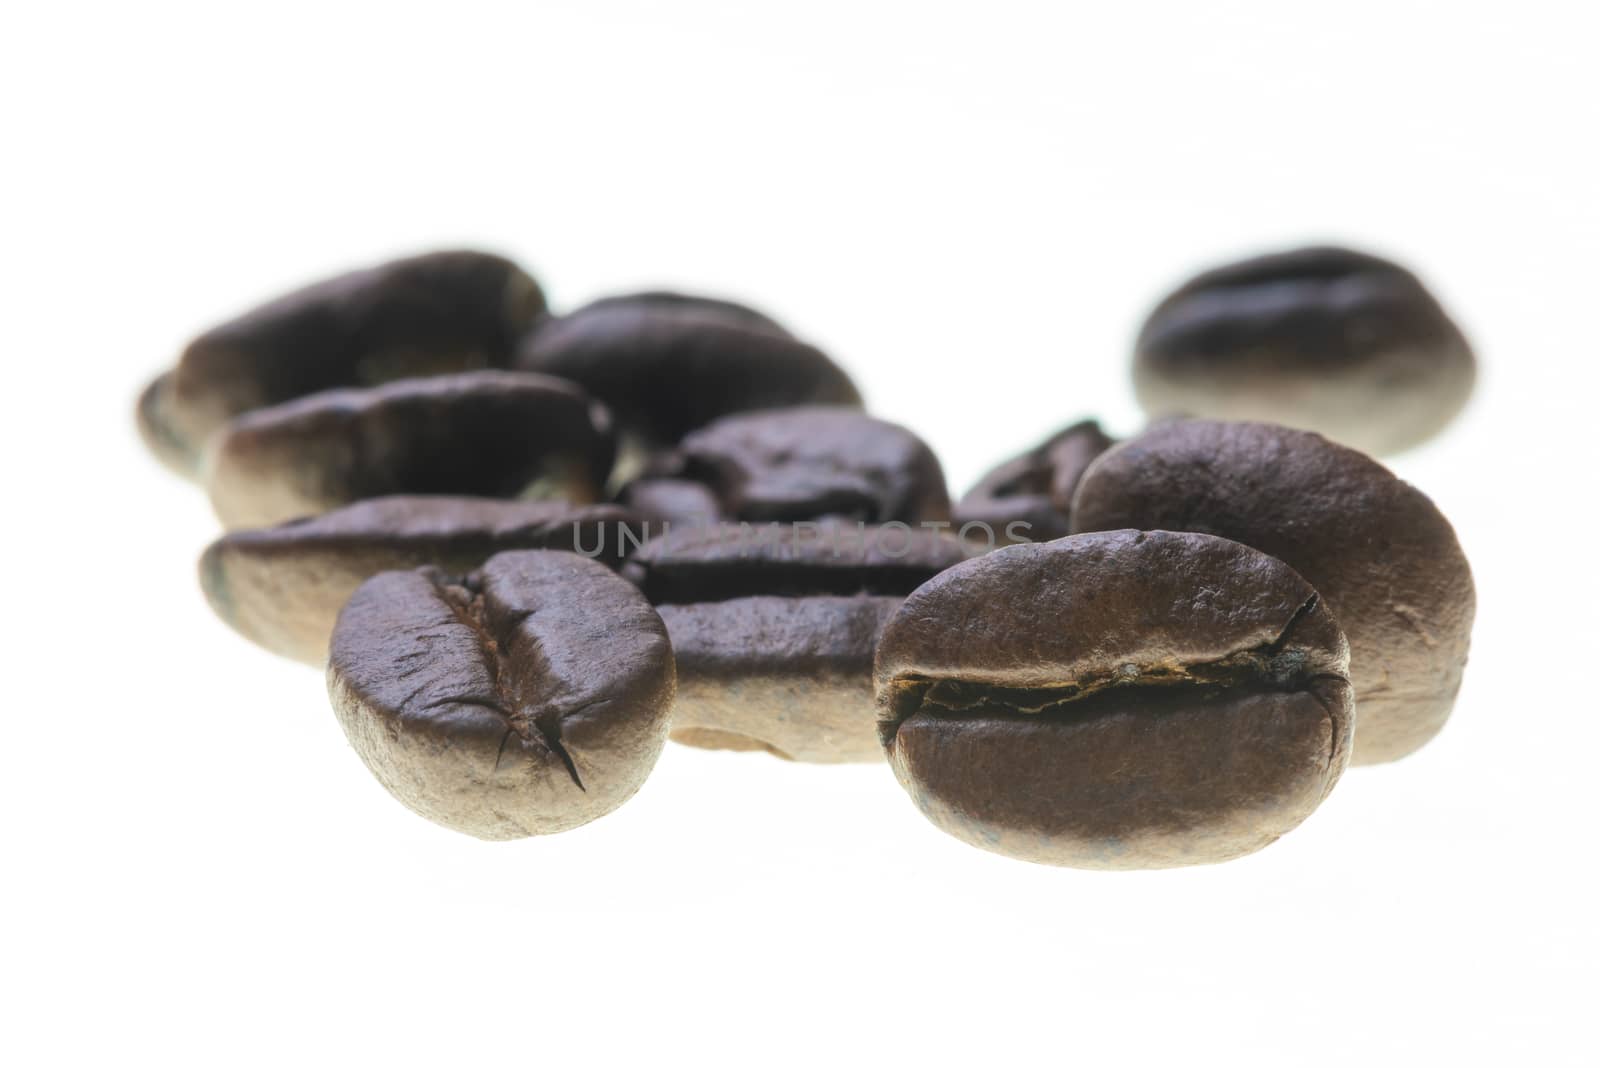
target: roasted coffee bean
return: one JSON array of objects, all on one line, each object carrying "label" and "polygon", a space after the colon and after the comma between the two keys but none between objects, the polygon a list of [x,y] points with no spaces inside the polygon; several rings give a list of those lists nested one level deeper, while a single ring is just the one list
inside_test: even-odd
[{"label": "roasted coffee bean", "polygon": [[170,467],[191,477],[198,477],[200,457],[208,437],[236,415],[328,389],[374,385],[403,377],[508,366],[519,338],[545,313],[545,298],[534,280],[509,260],[477,252],[453,251],[411,257],[335,277],[286,295],[206,332],[187,346],[175,370],[158,377],[140,397],[137,422],[147,443]]},{"label": "roasted coffee bean", "polygon": [[670,527],[715,522],[723,513],[723,506],[712,488],[702,483],[675,477],[658,477],[647,474],[623,486],[618,495],[619,503],[644,518],[654,532]]},{"label": "roasted coffee bean", "polygon": [[599,499],[615,452],[608,413],[574,384],[544,376],[504,371],[480,371],[395,382],[372,388],[328,391],[238,417],[216,437],[208,463],[208,489],[216,512],[227,527],[264,526],[324,511],[359,499],[396,494],[455,494],[481,496],[560,496],[581,504]]},{"label": "roasted coffee bean", "polygon": [[433,568],[381,574],[362,584],[343,609],[332,637],[327,679],[333,706],[353,747],[385,788],[414,811],[442,825],[488,840],[565,831],[607,814],[628,799],[645,780],[665,743],[674,688],[673,654],[663,623],[636,589],[601,564],[572,553],[534,550],[498,554],[479,571],[458,581]]},{"label": "roasted coffee bean", "polygon": [[1475,358],[1464,335],[1414,274],[1387,260],[1341,248],[1309,248],[1246,260],[1202,273],[1162,301],[1144,324],[1137,343],[1134,380],[1141,403],[1153,415],[1181,414],[1207,418],[1270,421],[1318,431],[1370,453],[1386,454],[1420,444],[1444,428],[1466,403],[1475,382]]},{"label": "roasted coffee bean", "polygon": [[727,525],[679,529],[647,543],[630,557],[623,573],[637,583],[665,620],[678,658],[679,687],[672,738],[707,748],[762,749],[793,760],[815,762],[876,761],[883,759],[876,732],[871,667],[877,631],[909,591],[968,556],[958,538],[924,529],[830,524],[756,526]]},{"label": "roasted coffee bean", "polygon": [[603,299],[543,324],[525,343],[519,357],[519,367],[577,381],[614,411],[621,431],[655,447],[675,443],[687,433],[729,413],[806,404],[860,405],[860,395],[848,376],[821,351],[798,340],[766,316],[731,302],[671,293],[642,293]]},{"label": "roasted coffee bean", "polygon": [[1346,640],[1315,590],[1283,562],[1233,542],[1198,534],[1120,531],[1006,547],[946,571],[911,594],[883,630],[877,654],[876,680],[882,738],[897,777],[929,819],[945,831],[981,848],[1032,861],[1090,868],[1153,868],[1222,861],[1258,850],[1299,824],[1331,791],[1348,758],[1352,719]]},{"label": "roasted coffee bean", "polygon": [[284,656],[319,666],[326,662],[329,638],[340,608],[361,583],[379,572],[433,565],[453,575],[473,571],[498,552],[520,549],[561,549],[581,552],[615,569],[628,549],[643,539],[642,525],[630,512],[613,505],[576,506],[559,501],[518,501],[446,496],[392,496],[366,500],[320,515],[263,528],[230,532],[210,544],[199,564],[201,587],[216,614],[246,638]]},{"label": "roasted coffee bean", "polygon": [[709,518],[763,522],[808,521],[831,516],[866,523],[901,523],[948,522],[951,511],[943,471],[931,449],[911,431],[845,407],[799,407],[729,416],[687,436],[674,451],[658,456],[651,471],[623,490],[621,500],[653,520],[706,521],[708,517],[689,514],[687,509],[708,498],[694,493],[688,483],[697,483],[708,490],[719,511]]},{"label": "roasted coffee bean", "polygon": [[1453,707],[1467,657],[1475,606],[1474,580],[1451,525],[1426,496],[1366,456],[1315,434],[1267,424],[1174,421],[1156,427],[1101,456],[1082,479],[1072,508],[1076,530],[1132,528],[1200,531],[1242,542],[1287,562],[1322,594],[1348,636],[1358,716],[1353,763],[1366,764],[1395,760],[1420,747],[1440,730]]},{"label": "roasted coffee bean", "polygon": [[142,440],[151,453],[168,469],[185,478],[198,479],[201,451],[187,435],[177,427],[178,419],[169,413],[175,372],[167,371],[156,377],[141,391],[136,404],[136,425]]},{"label": "roasted coffee bean", "polygon": [[988,543],[1005,544],[1021,541],[1046,541],[1067,535],[1070,529],[1068,515],[1072,496],[1081,475],[1093,460],[1114,443],[1093,419],[1072,424],[1026,452],[991,469],[953,508],[953,524],[959,529],[974,525]]}]

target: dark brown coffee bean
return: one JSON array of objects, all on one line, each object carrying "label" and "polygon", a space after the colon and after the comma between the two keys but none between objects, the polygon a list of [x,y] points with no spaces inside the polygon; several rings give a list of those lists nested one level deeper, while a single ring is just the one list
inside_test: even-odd
[{"label": "dark brown coffee bean", "polygon": [[1178,414],[1209,418],[1271,421],[1318,431],[1370,453],[1385,454],[1414,446],[1440,431],[1466,403],[1475,382],[1475,359],[1468,342],[1438,302],[1412,273],[1390,261],[1341,248],[1307,248],[1238,262],[1200,274],[1162,301],[1145,323],[1136,345],[1135,384],[1142,405],[1154,416]]},{"label": "dark brown coffee bean", "polygon": [[1466,662],[1475,607],[1474,579],[1450,524],[1425,495],[1370,458],[1317,435],[1266,424],[1175,421],[1158,426],[1104,454],[1083,477],[1073,506],[1074,526],[1081,530],[1134,528],[1201,531],[1241,542],[1286,561],[1320,591],[1348,636],[1358,716],[1353,762],[1361,765],[1398,759],[1421,746],[1440,730],[1452,709]]},{"label": "dark brown coffee bean", "polygon": [[375,388],[328,391],[235,418],[215,439],[208,465],[208,489],[216,512],[226,527],[264,526],[324,511],[362,498],[398,494],[564,497],[579,504],[599,499],[611,465],[615,446],[606,411],[574,384],[547,377],[517,372],[483,371],[399,381]]},{"label": "dark brown coffee bean", "polygon": [[647,521],[652,531],[698,523],[703,525],[716,521],[723,512],[723,506],[710,486],[687,479],[672,477],[654,477],[647,474],[624,486],[618,494],[618,502]]},{"label": "dark brown coffee bean", "polygon": [[481,570],[457,582],[434,568],[383,573],[363,583],[342,610],[332,638],[327,678],[333,706],[353,747],[385,788],[414,811],[442,825],[485,839],[506,839],[567,830],[607,814],[634,794],[653,767],[666,739],[674,686],[673,656],[663,623],[635,588],[599,563],[572,553],[534,550],[495,555]]},{"label": "dark brown coffee bean", "polygon": [[187,346],[175,370],[158,378],[140,397],[137,420],[145,440],[168,466],[195,478],[207,438],[236,415],[328,389],[379,384],[401,378],[508,365],[519,338],[545,313],[545,299],[537,283],[516,265],[500,257],[469,251],[450,251],[412,257],[331,278],[279,298],[206,332]]},{"label": "dark brown coffee bean", "polygon": [[850,378],[821,351],[800,341],[763,314],[730,302],[670,293],[642,293],[599,300],[541,326],[524,344],[518,366],[577,381],[614,410],[621,430],[653,445],[670,445],[689,432],[729,413],[806,404],[860,405],[860,396]]},{"label": "dark brown coffee bean", "polygon": [[340,608],[361,583],[379,572],[433,565],[453,575],[473,571],[498,552],[520,549],[576,550],[615,569],[626,551],[643,538],[642,523],[625,509],[612,505],[577,506],[558,501],[518,501],[446,496],[390,496],[361,501],[327,513],[265,528],[230,532],[210,544],[199,564],[201,586],[214,611],[240,634],[272,651],[319,667],[326,662],[329,638]]},{"label": "dark brown coffee bean", "polygon": [[953,522],[958,529],[975,524],[987,542],[1001,545],[1022,541],[1046,541],[1067,535],[1070,529],[1068,515],[1072,496],[1079,478],[1095,457],[1114,444],[1094,420],[1072,424],[1026,452],[990,470],[953,508]]},{"label": "dark brown coffee bean", "polygon": [[601,315],[615,323],[615,316],[633,313],[706,318],[744,329],[786,337],[794,336],[792,332],[770,316],[746,305],[727,299],[663,290],[655,290],[624,294],[593,300],[560,320],[567,324],[581,317],[597,316],[596,320],[588,325],[596,326]]},{"label": "dark brown coffee bean", "polygon": [[1352,714],[1345,639],[1315,590],[1284,563],[1231,541],[1195,534],[1123,531],[1006,547],[946,571],[913,593],[885,627],[877,652],[876,681],[883,741],[896,775],[930,821],[969,844],[1025,860],[1089,868],[1151,868],[1222,861],[1258,850],[1299,824],[1331,790],[1348,759]]},{"label": "dark brown coffee bean", "polygon": [[695,498],[681,482],[696,482],[708,489],[719,510],[711,519],[789,522],[834,517],[872,524],[898,522],[914,525],[949,521],[950,507],[943,471],[931,449],[911,431],[846,407],[801,407],[729,416],[687,436],[674,451],[658,456],[651,471],[623,491],[622,500],[652,519],[707,520],[678,511],[662,516],[661,510],[687,509]]},{"label": "dark brown coffee bean", "polygon": [[883,759],[876,733],[871,668],[877,632],[907,592],[968,555],[957,538],[924,529],[828,524],[765,527],[729,524],[678,530],[644,544],[627,562],[623,573],[637,583],[665,619],[677,655],[679,687],[672,738],[708,748],[762,749],[793,760],[816,762],[875,761]]}]

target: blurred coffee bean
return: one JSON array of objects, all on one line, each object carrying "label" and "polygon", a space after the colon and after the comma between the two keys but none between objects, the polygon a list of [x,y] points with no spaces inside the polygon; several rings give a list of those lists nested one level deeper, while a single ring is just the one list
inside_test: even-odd
[{"label": "blurred coffee bean", "polygon": [[197,479],[201,453],[174,425],[174,419],[167,410],[170,406],[175,372],[167,371],[150,381],[141,392],[136,403],[136,425],[141,438],[148,450],[169,470],[187,479]]},{"label": "blurred coffee bean", "polygon": [[1414,274],[1388,260],[1342,248],[1308,248],[1250,259],[1203,272],[1162,301],[1146,320],[1137,343],[1134,377],[1139,399],[1151,416],[1179,414],[1208,418],[1269,421],[1315,430],[1372,454],[1394,453],[1427,440],[1448,424],[1467,402],[1475,380],[1475,358],[1464,335]]},{"label": "blurred coffee bean", "polygon": [[652,532],[659,532],[665,528],[713,522],[722,514],[722,506],[714,491],[705,484],[682,478],[644,476],[623,487],[618,495],[619,503],[642,517],[649,525]]},{"label": "blurred coffee bean", "polygon": [[600,564],[569,552],[535,551],[499,553],[480,570],[458,581],[433,568],[385,572],[363,583],[342,610],[332,638],[328,670],[329,694],[347,738],[381,784],[408,807],[439,824],[487,840],[562,832],[612,811],[635,793],[655,764],[666,738],[674,687],[673,652],[660,619],[634,587]]},{"label": "blurred coffee bean", "polygon": [[265,526],[320,512],[364,498],[398,494],[446,494],[499,497],[562,497],[579,504],[594,501],[601,495],[615,451],[608,413],[574,384],[545,376],[505,371],[480,371],[395,382],[373,388],[328,391],[238,417],[216,436],[208,460],[207,486],[214,508],[226,527]]},{"label": "blurred coffee bean", "polygon": [[1048,541],[1070,533],[1069,516],[1070,503],[1079,478],[1095,457],[1115,443],[1092,419],[1070,425],[1033,448],[989,471],[953,508],[953,523],[958,530],[971,523],[980,526],[985,540],[1001,545],[1022,541]]},{"label": "blurred coffee bean", "polygon": [[942,468],[930,448],[911,431],[846,407],[799,407],[729,416],[687,436],[675,450],[657,457],[650,471],[623,490],[621,499],[650,518],[706,521],[689,510],[709,501],[683,483],[696,483],[706,489],[718,512],[709,519],[786,522],[833,517],[868,523],[904,522],[912,525],[950,520],[950,505]]},{"label": "blurred coffee bean", "polygon": [[1348,759],[1352,718],[1346,640],[1315,590],[1283,562],[1233,542],[1198,534],[1121,531],[1006,547],[950,569],[912,593],[882,631],[875,672],[883,744],[896,775],[926,816],[941,829],[980,848],[1031,861],[1089,868],[1152,868],[1216,862],[1251,853],[1297,826],[1331,791]]},{"label": "blurred coffee bean", "polygon": [[525,343],[517,360],[520,367],[577,381],[612,409],[624,434],[653,447],[673,444],[689,432],[733,412],[811,404],[860,405],[860,396],[850,378],[821,351],[800,341],[763,314],[731,302],[656,291],[601,299],[543,324]]},{"label": "blurred coffee bean", "polygon": [[924,529],[825,523],[796,527],[729,524],[677,530],[647,543],[630,558],[622,572],[640,587],[665,620],[677,656],[679,687],[671,737],[687,744],[711,748],[762,749],[793,760],[813,762],[877,761],[883,758],[876,734],[871,669],[877,633],[906,593],[969,555],[958,538]]},{"label": "blurred coffee bean", "polygon": [[1475,608],[1475,590],[1470,568],[1451,526],[1428,497],[1367,456],[1311,433],[1265,424],[1181,420],[1161,424],[1103,454],[1082,478],[1073,505],[1074,528],[1087,531],[1125,528],[1199,531],[1239,541],[1287,562],[1321,593],[1349,638],[1358,717],[1353,762],[1367,764],[1395,760],[1420,747],[1441,729],[1452,709],[1466,663]]},{"label": "blurred coffee bean", "polygon": [[273,652],[317,666],[326,663],[329,638],[340,608],[361,583],[379,572],[433,565],[453,575],[473,571],[498,552],[520,549],[576,550],[615,569],[625,553],[642,535],[641,523],[628,511],[613,505],[577,506],[558,501],[520,501],[448,496],[392,496],[365,500],[319,515],[264,528],[230,532],[211,543],[199,564],[201,586],[214,611],[238,633]]},{"label": "blurred coffee bean", "polygon": [[509,365],[517,341],[545,312],[545,298],[535,280],[504,258],[471,251],[449,251],[411,257],[334,277],[286,295],[209,330],[188,345],[174,370],[158,377],[140,396],[137,412],[141,434],[158,457],[179,473],[196,478],[206,439],[234,416],[328,389],[379,384],[401,378]]}]

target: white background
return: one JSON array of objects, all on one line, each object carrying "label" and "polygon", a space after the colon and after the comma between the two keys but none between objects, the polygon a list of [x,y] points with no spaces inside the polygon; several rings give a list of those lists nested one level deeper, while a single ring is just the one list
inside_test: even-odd
[{"label": "white background", "polygon": [[[0,1059],[10,1063],[776,1063],[1594,1063],[1596,714],[1595,419],[1600,243],[1600,78],[1582,4],[1239,4],[603,4],[369,6],[18,5],[0,19],[1,200],[7,492]],[[1416,266],[1479,344],[1484,370],[1473,407],[1442,439],[1393,462],[1455,521],[1480,585],[1473,657],[1454,720],[1435,744],[1399,765],[1353,770],[1307,825],[1259,855],[1217,868],[1126,875],[1037,868],[969,849],[926,824],[883,767],[821,768],[671,747],[636,800],[588,828],[555,838],[489,846],[431,826],[388,799],[343,741],[316,673],[252,648],[210,617],[192,563],[216,529],[202,497],[142,453],[130,417],[135,392],[198,330],[292,284],[395,254],[460,243],[487,246],[528,262],[560,307],[631,286],[668,285],[746,298],[778,315],[850,366],[877,411],[924,433],[945,459],[953,488],[1071,419],[1097,413],[1119,433],[1139,426],[1126,376],[1130,338],[1148,304],[1195,267],[1258,249],[1327,238],[1374,248]]]}]

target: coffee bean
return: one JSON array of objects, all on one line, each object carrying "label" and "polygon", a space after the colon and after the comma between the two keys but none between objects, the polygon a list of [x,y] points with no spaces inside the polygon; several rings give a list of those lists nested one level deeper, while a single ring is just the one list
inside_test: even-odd
[{"label": "coffee bean", "polygon": [[141,438],[149,451],[169,470],[187,479],[197,479],[200,460],[200,450],[175,427],[175,418],[169,413],[175,372],[167,371],[156,377],[141,391],[136,404],[136,425]]},{"label": "coffee bean", "polygon": [[821,351],[798,340],[766,316],[731,302],[671,293],[642,293],[599,300],[542,325],[525,343],[519,356],[519,367],[577,381],[614,410],[620,430],[654,447],[675,443],[687,433],[729,413],[804,404],[860,405],[860,395],[847,375]]},{"label": "coffee bean", "polygon": [[1026,452],[991,469],[953,508],[953,522],[958,529],[975,523],[985,539],[1000,545],[1018,541],[1046,541],[1067,535],[1070,529],[1068,515],[1072,496],[1079,478],[1094,458],[1114,443],[1093,419],[1072,424]]},{"label": "coffee bean", "polygon": [[558,501],[517,501],[445,496],[392,496],[365,500],[330,512],[265,528],[233,531],[211,543],[199,564],[201,586],[214,611],[240,634],[273,652],[317,666],[326,663],[329,638],[340,608],[362,582],[380,572],[434,565],[453,575],[473,571],[495,553],[518,549],[576,549],[614,568],[620,565],[624,552],[642,538],[642,525],[630,512],[613,505],[577,506]]},{"label": "coffee bean", "polygon": [[1140,401],[1151,415],[1182,414],[1206,418],[1271,421],[1319,431],[1362,450],[1379,454],[1397,452],[1426,440],[1443,428],[1466,403],[1475,382],[1475,359],[1468,342],[1435,298],[1411,272],[1387,260],[1341,248],[1309,248],[1246,260],[1202,273],[1162,301],[1146,321],[1138,339],[1134,378]]},{"label": "coffee bean", "polygon": [[618,494],[618,502],[644,518],[654,532],[670,527],[714,522],[724,513],[723,505],[712,488],[702,483],[675,477],[657,477],[646,474],[622,487]]},{"label": "coffee bean", "polygon": [[845,407],[799,407],[729,416],[687,436],[674,451],[658,456],[651,471],[622,491],[621,500],[650,518],[686,522],[708,518],[679,512],[662,516],[663,505],[685,509],[698,502],[685,483],[697,483],[708,489],[719,510],[710,519],[788,522],[833,517],[868,523],[948,522],[950,507],[943,471],[931,449],[911,431]]},{"label": "coffee bean", "polygon": [[411,257],[331,278],[279,298],[206,332],[187,346],[175,370],[156,378],[140,397],[137,422],[148,445],[174,470],[195,478],[207,438],[236,415],[336,387],[374,385],[404,377],[507,366],[520,336],[545,313],[545,299],[537,283],[511,261],[477,252],[453,251]]},{"label": "coffee bean", "polygon": [[1358,717],[1353,763],[1368,764],[1398,759],[1421,746],[1440,730],[1453,707],[1467,657],[1475,606],[1474,580],[1451,525],[1428,498],[1370,458],[1315,434],[1266,424],[1235,424],[1195,420],[1167,422],[1101,456],[1083,477],[1073,504],[1074,528],[1081,530],[1132,528],[1200,531],[1242,542],[1285,561],[1320,591],[1348,636]]},{"label": "coffee bean", "polygon": [[876,680],[882,738],[897,777],[929,819],[946,832],[982,848],[1031,861],[1091,868],[1152,868],[1223,861],[1262,848],[1300,823],[1332,789],[1348,758],[1352,716],[1346,640],[1314,589],[1283,562],[1224,539],[1182,533],[1119,531],[1006,547],[948,570],[912,593],[883,630],[877,654]]},{"label": "coffee bean", "polygon": [[613,459],[614,443],[606,411],[573,384],[544,376],[505,371],[480,371],[400,381],[373,388],[328,391],[237,417],[214,440],[207,483],[215,511],[227,527],[264,526],[315,513],[363,498],[397,494],[453,494],[483,496],[561,496],[582,504],[599,498]]},{"label": "coffee bean", "polygon": [[574,324],[580,319],[593,317],[586,325],[599,330],[602,320],[609,320],[614,326],[625,319],[628,314],[693,317],[715,320],[730,326],[783,337],[794,337],[793,333],[775,319],[756,309],[732,300],[665,290],[653,290],[618,295],[594,300],[559,320],[565,324]]},{"label": "coffee bean", "polygon": [[959,539],[925,529],[828,524],[765,527],[725,525],[675,530],[649,542],[630,557],[623,573],[638,584],[665,620],[678,658],[679,684],[672,738],[708,748],[762,749],[793,760],[814,762],[881,761],[875,725],[871,667],[877,632],[907,592],[968,555]]},{"label": "coffee bean", "polygon": [[665,742],[674,687],[673,655],[664,625],[637,590],[601,564],[567,552],[533,550],[498,554],[479,571],[457,581],[434,568],[383,573],[363,583],[342,610],[333,634],[328,665],[329,694],[347,737],[373,774],[397,799],[434,822],[485,839],[506,839],[568,830],[610,812],[634,794],[654,765]]}]

